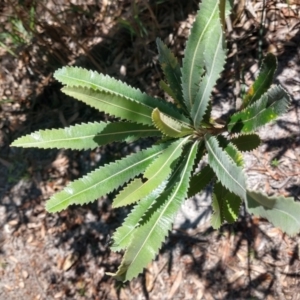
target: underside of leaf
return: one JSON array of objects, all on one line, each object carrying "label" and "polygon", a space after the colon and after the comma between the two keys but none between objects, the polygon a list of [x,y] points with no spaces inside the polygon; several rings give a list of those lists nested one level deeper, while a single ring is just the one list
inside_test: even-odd
[{"label": "underside of leaf", "polygon": [[293,198],[286,198],[282,196],[276,196],[270,197],[260,192],[253,191],[247,190],[246,206],[248,211],[249,212],[255,215],[266,219],[270,222],[274,224],[274,226],[279,227],[283,231],[292,236],[293,236],[300,232],[300,203],[293,200]]}]

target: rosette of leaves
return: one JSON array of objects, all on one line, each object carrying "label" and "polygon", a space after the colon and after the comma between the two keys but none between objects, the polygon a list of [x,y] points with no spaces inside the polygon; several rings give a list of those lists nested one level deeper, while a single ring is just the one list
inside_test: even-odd
[{"label": "rosette of leaves", "polygon": [[[300,230],[300,206],[290,198],[270,197],[259,192],[249,190],[246,185],[246,175],[243,170],[243,152],[253,150],[259,146],[260,138],[254,131],[287,111],[290,99],[286,91],[279,85],[271,86],[276,66],[276,59],[272,54],[268,54],[262,64],[259,75],[245,96],[241,109],[230,116],[225,124],[221,125],[211,118],[211,96],[213,88],[223,69],[226,57],[226,50],[224,34],[224,21],[230,10],[230,4],[226,1],[203,0],[201,4],[187,42],[181,67],[173,54],[161,40],[157,40],[160,63],[165,76],[165,81],[161,81],[161,86],[173,99],[172,103],[148,95],[113,78],[77,67],[65,67],[56,71],[54,77],[64,85],[62,92],[116,118],[116,122],[97,122],[77,125],[58,130],[41,130],[17,139],[12,145],[20,147],[91,149],[114,141],[129,142],[151,136],[160,139],[153,146],[103,166],[77,180],[70,183],[66,188],[52,196],[45,205],[48,212],[58,212],[73,204],[84,204],[95,200],[119,187],[123,187],[114,200],[112,206],[117,207],[132,205],[131,212],[114,234],[112,247],[113,251],[124,251],[124,256],[121,264],[114,277],[123,281],[130,280],[138,275],[156,255],[172,227],[172,223],[176,214],[184,200],[200,192],[209,183],[213,184],[212,206],[214,211],[211,219],[213,228],[218,228],[225,221],[231,223],[237,219],[241,202],[245,201],[247,210],[251,213],[265,218],[292,236]],[[207,165],[196,172],[199,161],[207,158]]]}]

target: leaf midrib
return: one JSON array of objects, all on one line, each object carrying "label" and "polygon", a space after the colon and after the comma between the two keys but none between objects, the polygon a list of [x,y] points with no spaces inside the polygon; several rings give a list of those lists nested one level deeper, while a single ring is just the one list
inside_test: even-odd
[{"label": "leaf midrib", "polygon": [[[121,171],[117,172],[101,181],[94,184],[83,190],[81,190],[75,194],[70,196],[70,197],[64,199],[64,201],[60,201],[59,204],[55,205],[50,208],[48,206],[48,210],[53,210],[53,208],[54,208],[61,205],[74,197],[80,195],[102,183],[112,178],[117,176],[125,171],[135,167],[135,166],[140,164],[162,153],[164,151],[162,150],[160,151],[155,153],[150,156],[147,156],[146,158],[127,167]],[[73,183],[75,183],[74,181]],[[66,188],[68,188],[67,186]],[[65,191],[64,189],[63,191]]]},{"label": "leaf midrib", "polygon": [[[172,195],[159,215],[153,225],[151,230],[149,232],[139,250],[136,254],[131,262],[131,264],[133,264],[137,257],[144,247],[146,243],[153,231],[156,227],[159,221],[162,217],[172,201],[173,201],[174,197],[176,196],[179,189],[185,176],[183,176],[185,175],[181,176],[180,180],[172,194]],[[191,155],[193,151],[193,148],[197,146],[198,144],[196,143],[198,142],[194,143],[189,153],[188,159],[185,165],[183,174],[185,174],[188,167]]]},{"label": "leaf midrib", "polygon": [[300,224],[300,218],[298,222],[297,218],[290,214],[289,214],[285,211],[273,206],[271,207],[266,206],[262,201],[258,201],[260,200],[255,198],[250,194],[251,199],[252,198],[258,203],[266,210],[266,208],[279,211],[279,212],[283,213],[288,216],[295,220],[295,224],[296,223]]},{"label": "leaf midrib", "polygon": [[[63,90],[64,92],[70,94],[68,95],[74,94],[72,95],[80,94],[93,99],[94,100],[100,101],[104,103],[108,104],[117,108],[120,108],[126,111],[132,112],[136,114],[147,118],[151,120],[152,123],[152,117],[148,115],[145,115],[136,111],[128,109],[126,106],[120,106],[107,101],[95,96],[90,95],[86,95],[86,94],[80,91],[68,90],[68,88],[71,88],[72,90],[72,87],[66,86]],[[152,107],[144,103],[138,101],[126,96],[119,94],[113,93],[113,95],[115,95],[133,102],[134,103],[141,105],[153,111],[155,108]],[[186,121],[178,120],[179,121],[186,125],[187,127],[191,125],[190,124],[185,122]],[[166,114],[168,117],[173,118],[175,118],[167,114]],[[86,102],[82,100],[81,100],[79,101]],[[83,87],[78,87],[81,88]],[[93,91],[96,92],[98,91]]]},{"label": "leaf midrib", "polygon": [[183,139],[183,141],[175,148],[173,152],[165,162],[157,171],[155,174],[153,174],[150,178],[146,178],[149,180],[146,182],[141,186],[135,190],[129,195],[124,198],[122,202],[126,201],[124,200],[131,196],[131,194],[135,193],[140,190],[144,188],[155,176],[157,176],[165,166],[172,157],[173,155],[177,150],[179,148],[184,144],[189,137]]},{"label": "leaf midrib", "polygon": [[[196,120],[200,110],[200,107],[204,98],[205,93],[206,95],[206,91],[208,88],[208,86],[212,76],[214,75],[214,72],[211,70],[214,70],[214,66],[216,62],[217,52],[218,52],[217,50],[219,47],[221,43],[222,39],[222,34],[220,34],[220,36],[215,53],[214,54],[213,61],[210,74],[209,75],[207,78],[208,78],[208,81],[203,92],[201,96],[201,100],[200,101],[194,118],[194,122]],[[199,123],[202,121],[200,120],[198,123]],[[195,126],[196,126],[195,122],[194,125]]]},{"label": "leaf midrib", "polygon": [[[243,123],[251,121],[254,119],[256,119],[256,117],[266,111],[267,109],[272,108],[273,105],[274,107],[277,101],[275,101],[268,106],[258,111],[258,113],[254,116],[250,118],[245,119],[240,121],[239,122],[243,122]],[[251,109],[251,106],[247,107],[249,108],[244,108],[246,109],[242,112],[240,112],[237,114],[242,113],[247,111],[245,110]],[[238,121],[230,123],[228,123],[228,125],[227,126],[236,124]],[[266,101],[268,101],[267,98]],[[256,104],[255,102],[254,106]]]},{"label": "leaf midrib", "polygon": [[[83,83],[83,87],[87,86],[91,86],[92,89],[96,91],[98,87],[98,90],[107,92],[111,94],[117,95],[119,96],[128,98],[128,99],[136,101],[136,100],[128,96],[122,95],[124,94],[119,93],[115,90],[107,88],[95,83],[93,83],[90,81],[84,80],[77,77],[72,76],[68,76],[60,74],[59,76],[62,77],[69,79],[74,80],[78,82]],[[82,87],[78,84],[68,84],[65,86],[72,87]],[[118,83],[118,80],[111,78],[112,79],[117,83]],[[131,88],[135,90],[133,91],[139,91],[133,87]],[[108,77],[104,76],[105,79],[108,79]],[[143,95],[145,94],[141,92]]]},{"label": "leaf midrib", "polygon": [[80,136],[76,137],[64,138],[57,139],[49,141],[45,141],[25,143],[23,145],[29,146],[39,144],[45,144],[63,141],[69,141],[81,139],[87,139],[93,137],[101,137],[111,135],[118,135],[135,133],[146,132],[155,132],[159,133],[160,131],[156,129],[144,129],[142,130],[132,130],[124,132],[125,131],[120,132],[116,132],[100,134],[95,134]]},{"label": "leaf midrib", "polygon": [[[252,96],[249,102],[250,103],[252,102],[258,92],[263,88],[264,84],[268,79],[269,74],[272,72],[270,68],[269,70],[264,78],[262,83],[260,85],[256,91]],[[254,83],[253,86],[255,83],[254,81]]]},{"label": "leaf midrib", "polygon": [[198,40],[197,45],[192,58],[191,65],[192,66],[190,72],[189,76],[189,80],[188,89],[190,106],[192,107],[192,100],[191,93],[192,77],[194,68],[196,67],[194,62],[198,51],[196,50],[199,48],[200,42],[201,42],[203,37],[206,32],[206,31],[210,24],[210,22],[212,19],[216,9],[217,9],[218,5],[218,1],[216,1],[216,6],[215,6],[211,15]]},{"label": "leaf midrib", "polygon": [[225,167],[218,158],[215,154],[209,143],[206,143],[206,144],[211,151],[210,152],[219,163],[222,167],[223,165],[223,170],[225,170],[225,171],[228,175],[229,177],[233,179],[233,181],[234,181],[240,186],[242,190],[246,193],[246,189],[233,177],[231,175],[227,170]]},{"label": "leaf midrib", "polygon": [[[87,95],[84,93],[77,91],[72,91],[68,90],[67,92],[70,94],[81,94],[85,96],[85,97],[89,97],[93,99],[94,100],[100,101],[110,105],[111,106],[118,108],[120,108],[123,110],[128,111],[133,113],[147,118],[151,120],[152,122],[152,120],[151,116],[137,112],[138,111],[131,110],[124,106],[117,105],[111,102],[109,102],[100,98],[100,95],[97,97],[91,95]],[[133,101],[129,97],[128,100]],[[150,107],[148,105],[147,107],[152,109],[154,109]],[[120,96],[126,98],[126,97],[119,95],[117,96]],[[138,103],[142,105],[144,104],[137,102]],[[82,99],[81,101],[83,101]]]}]

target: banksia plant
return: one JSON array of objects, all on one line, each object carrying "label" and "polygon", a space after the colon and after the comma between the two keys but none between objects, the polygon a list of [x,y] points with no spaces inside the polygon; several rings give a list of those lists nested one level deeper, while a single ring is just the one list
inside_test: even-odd
[{"label": "banksia plant", "polygon": [[[212,203],[213,212],[211,222],[213,228],[219,228],[223,222],[233,223],[238,217],[240,205],[244,200],[247,212],[267,219],[290,235],[295,235],[300,229],[300,205],[291,198],[277,197],[270,197],[258,191],[247,189],[242,152],[256,149],[260,143],[260,137],[254,131],[287,111],[291,98],[280,85],[271,86],[276,68],[276,59],[272,54],[268,54],[263,61],[259,75],[244,97],[241,109],[229,116],[224,124],[220,124],[211,117],[212,106],[211,101],[212,90],[224,67],[226,56],[226,50],[224,32],[224,21],[231,11],[229,1],[219,1],[203,0],[201,4],[187,42],[181,67],[173,54],[161,40],[157,39],[159,60],[166,79],[159,84],[174,101],[169,102],[153,97],[108,76],[76,67],[65,67],[56,71],[54,77],[64,85],[62,92],[114,117],[118,121],[110,122],[97,122],[77,125],[55,130],[41,130],[13,141],[12,146],[23,147],[83,149],[91,149],[113,142],[130,142],[147,137],[156,137],[157,141],[153,146],[129,155],[112,163],[104,165],[70,184],[47,201],[46,206],[47,211],[54,213],[62,210],[73,204],[85,204],[95,200],[121,187],[112,204],[113,208],[132,205],[132,209],[122,225],[115,231],[111,248],[115,251],[124,251],[123,259],[116,273],[111,275],[120,280],[127,281],[137,276],[150,261],[154,259],[172,227],[172,223],[182,203],[188,198],[200,193],[209,183],[213,184]],[[207,161],[203,168],[196,171],[201,160]]]}]

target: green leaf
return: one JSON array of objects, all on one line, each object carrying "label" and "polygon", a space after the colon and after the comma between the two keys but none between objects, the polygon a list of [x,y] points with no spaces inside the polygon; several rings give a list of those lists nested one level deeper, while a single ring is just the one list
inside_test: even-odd
[{"label": "green leaf", "polygon": [[[165,92],[173,99],[175,99],[176,96],[173,90],[171,90],[170,86],[164,81],[162,79],[159,83],[160,88]],[[177,103],[177,107],[179,107],[178,105]]]},{"label": "green leaf", "polygon": [[275,70],[276,72],[277,66],[277,60],[275,56],[271,53],[268,53],[262,63],[259,74],[255,81],[249,89],[243,100],[242,108],[244,108],[258,100],[270,87],[273,81]]},{"label": "green leaf", "polygon": [[205,68],[206,72],[202,79],[192,107],[191,113],[194,124],[196,128],[200,126],[204,116],[208,108],[209,103],[212,90],[216,82],[219,77],[225,63],[226,57],[226,47],[224,41],[224,37],[221,26],[220,24],[216,24],[213,29],[210,30],[211,38],[208,43],[206,51],[204,52]]},{"label": "green leaf", "polygon": [[152,115],[152,119],[155,126],[165,135],[170,137],[174,137],[176,138],[185,136],[192,133],[193,129],[185,124],[177,120],[171,118],[161,112],[157,109],[157,108],[153,110]]},{"label": "green leaf", "polygon": [[293,200],[293,198],[286,198],[282,196],[276,196],[270,197],[260,192],[248,190],[247,191],[246,205],[248,212],[260,217],[264,218],[271,222],[274,226],[278,227],[289,235],[293,236],[300,232],[300,203]]},{"label": "green leaf", "polygon": [[181,106],[179,107],[185,108],[181,87],[181,70],[177,59],[170,50],[163,42],[161,39],[157,38],[156,41],[157,46],[159,54],[159,60],[162,69],[172,92],[173,92],[174,97],[173,99]]},{"label": "green leaf", "polygon": [[229,141],[223,136],[220,135],[216,137],[218,141],[220,146],[224,149],[231,158],[237,165],[238,166],[243,166],[244,164],[243,156],[238,150],[234,144],[233,144]]},{"label": "green leaf", "polygon": [[251,134],[246,134],[235,137],[230,140],[238,149],[240,151],[251,151],[255,149],[259,146],[261,142],[260,138],[257,134],[253,133],[249,133]]},{"label": "green leaf", "polygon": [[214,186],[214,191],[212,195],[212,205],[213,213],[211,217],[211,225],[214,229],[218,229],[220,228],[224,221],[224,217],[222,213],[223,209],[223,201],[222,189],[223,187],[220,183],[219,186],[216,184]]},{"label": "green leaf", "polygon": [[157,209],[153,211],[148,220],[138,227],[134,232],[131,242],[126,251],[121,264],[116,274],[113,274],[115,278],[125,281],[130,280],[138,275],[156,255],[170,229],[175,216],[182,202],[187,196],[188,185],[197,151],[197,143],[194,143],[184,160],[181,164],[173,178],[172,182],[158,198],[156,202],[158,205]]},{"label": "green leaf", "polygon": [[146,170],[143,176],[143,181],[140,179],[136,179],[126,187],[118,194],[114,200],[113,205],[114,208],[122,206],[131,204],[143,198],[149,194],[161,184],[165,180],[168,178],[172,170],[174,169],[178,159],[182,152],[182,149],[188,138],[183,139],[179,139],[174,142],[159,155],[154,161]]},{"label": "green leaf", "polygon": [[208,153],[208,160],[209,164],[215,173],[220,182],[230,191],[241,197],[244,200],[246,196],[246,179],[242,168],[237,166],[236,164],[228,155],[218,144],[216,137],[207,134],[204,136],[206,148]]},{"label": "green leaf", "polygon": [[[215,36],[213,34],[216,27],[220,29],[219,1],[203,0],[200,5],[200,9],[198,12],[185,48],[182,71],[182,82],[183,94],[186,105],[189,111],[192,107],[199,89],[199,84],[206,70],[206,65],[205,55],[209,55],[209,52],[216,52],[216,46],[219,42],[219,35]],[[225,12],[226,16],[229,14],[230,6],[227,2]]]},{"label": "green leaf", "polygon": [[226,208],[224,208],[224,216],[226,221],[230,224],[234,223],[238,218],[239,212],[242,202],[241,198],[238,196],[230,192],[228,192],[228,194],[226,196],[226,203],[225,201]]},{"label": "green leaf", "polygon": [[32,133],[15,140],[12,144],[12,146],[28,148],[28,147],[49,148],[84,149],[92,149],[102,145],[108,144],[115,141],[122,141],[131,142],[139,138],[153,136],[161,136],[160,132],[156,129],[149,126],[124,122],[107,123],[103,122],[96,122],[92,123],[83,124],[67,127],[63,129],[41,130]]},{"label": "green leaf", "polygon": [[214,123],[214,119],[213,121],[211,117],[212,107],[212,101],[209,101],[207,107],[207,108],[203,117],[201,126],[202,128],[205,127],[210,127],[209,124],[213,124]]},{"label": "green leaf", "polygon": [[89,89],[78,87],[64,87],[62,90],[64,93],[91,106],[112,116],[118,117],[129,121],[147,125],[152,125],[151,112],[152,114],[152,108],[145,106],[142,104],[117,95],[110,94],[106,92],[100,91],[96,91]]},{"label": "green leaf", "polygon": [[142,189],[143,185],[143,180],[140,178],[135,178],[124,187],[116,196],[113,201],[112,207],[115,208],[126,206],[138,201],[140,199],[136,199],[132,200],[131,195],[137,191],[142,190],[146,195],[152,191],[150,190],[146,190]]},{"label": "green leaf", "polygon": [[263,125],[274,120],[279,116],[287,112],[290,101],[290,98],[287,92],[280,86],[274,86],[257,101],[243,110],[232,115],[228,124],[227,123],[228,131],[233,132],[241,132],[246,133],[251,132]]},{"label": "green leaf", "polygon": [[[156,189],[149,195],[136,204],[121,226],[118,228],[112,238],[114,242],[111,248],[114,251],[118,251],[123,250],[127,248],[130,242],[134,232],[135,228],[142,224],[143,220],[144,220],[146,215],[151,214],[151,210],[155,209],[155,204],[157,204],[157,199],[159,195],[163,192],[167,193],[176,183],[176,177],[177,173],[180,168],[180,164],[172,174],[170,178],[165,181]],[[199,149],[196,156],[196,162],[198,159]],[[168,188],[166,189],[167,184],[168,184]],[[152,167],[155,164],[151,164]],[[201,152],[203,152],[201,148]]]},{"label": "green leaf", "polygon": [[72,182],[60,192],[57,193],[48,200],[46,204],[46,208],[48,212],[56,212],[64,209],[73,204],[85,204],[94,200],[112,191],[132,178],[143,172],[146,168],[168,145],[168,143],[156,145],[150,148],[128,156],[113,163],[108,164],[101,167],[77,180]]},{"label": "green leaf", "polygon": [[132,87],[121,81],[115,79],[106,75],[100,74],[96,72],[77,67],[63,67],[55,72],[54,75],[55,78],[62,83],[70,87],[79,87],[91,89],[95,91],[101,91],[109,93],[117,96],[121,98],[125,98],[134,102],[137,102],[146,106],[151,110],[157,107],[164,113],[176,118],[185,122],[189,122],[189,120],[177,111],[176,107],[171,103],[169,103],[161,99],[152,97],[142,92],[138,89]]},{"label": "green leaf", "polygon": [[211,222],[213,229],[217,229],[226,221],[229,223],[233,223],[238,218],[239,208],[240,210],[241,201],[240,197],[230,192],[218,181],[214,186],[214,191],[212,197],[212,205],[214,212],[211,218]]},{"label": "green leaf", "polygon": [[209,165],[207,165],[194,175],[191,177],[190,184],[188,192],[188,198],[192,197],[197,194],[205,188],[213,179],[215,175],[215,174],[212,169]]},{"label": "green leaf", "polygon": [[133,236],[134,231],[136,227],[140,226],[140,220],[145,213],[151,206],[155,201],[158,196],[164,191],[166,186],[166,182],[163,182],[158,188],[151,192],[148,196],[144,198],[136,204],[130,213],[126,218],[123,223],[115,232],[112,237],[113,243],[111,247],[111,251],[116,251],[125,250],[129,245]]}]

